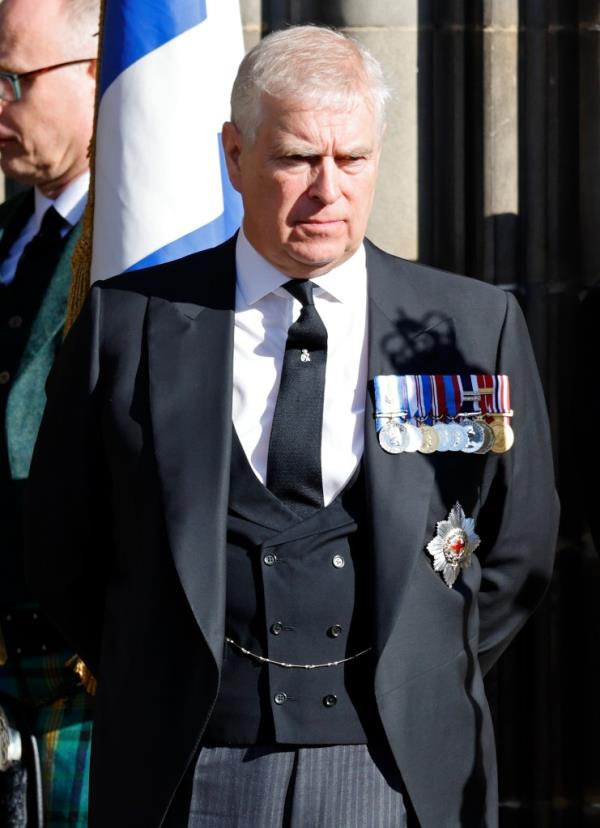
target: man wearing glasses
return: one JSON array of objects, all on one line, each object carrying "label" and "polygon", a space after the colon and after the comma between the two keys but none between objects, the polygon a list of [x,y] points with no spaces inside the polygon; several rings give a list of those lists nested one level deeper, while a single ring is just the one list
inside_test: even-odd
[{"label": "man wearing glasses", "polygon": [[0,824],[55,827],[87,825],[87,781],[91,720],[89,704],[68,661],[72,655],[31,601],[23,578],[21,499],[45,398],[43,386],[61,338],[70,279],[70,263],[87,197],[89,176],[87,151],[92,131],[99,8],[98,0],[4,0],[0,4],[0,166],[5,175],[25,186],[23,191],[0,206],[0,425],[0,518],[2,529],[0,574],[0,808],[7,804],[11,814],[0,813]]}]

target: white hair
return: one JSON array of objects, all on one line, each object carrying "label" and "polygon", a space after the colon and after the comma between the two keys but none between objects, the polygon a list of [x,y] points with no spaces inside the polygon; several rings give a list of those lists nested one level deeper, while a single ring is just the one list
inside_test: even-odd
[{"label": "white hair", "polygon": [[72,45],[90,49],[90,56],[95,55],[98,49],[98,40],[100,20],[100,0],[63,0],[63,9],[67,26],[68,37]]},{"label": "white hair", "polygon": [[384,128],[386,103],[390,96],[381,65],[365,47],[355,40],[329,28],[309,25],[293,27],[272,33],[260,41],[245,57],[240,65],[231,96],[231,119],[246,140],[253,142],[259,125],[261,96],[265,94],[278,98],[307,103],[322,109],[347,110],[366,100],[371,107],[381,134]]}]

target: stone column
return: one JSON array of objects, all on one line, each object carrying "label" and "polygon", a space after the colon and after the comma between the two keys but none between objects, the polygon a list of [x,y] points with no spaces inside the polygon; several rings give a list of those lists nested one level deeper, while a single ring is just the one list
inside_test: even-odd
[{"label": "stone column", "polygon": [[372,0],[367,4],[358,0],[348,0],[339,4],[344,11],[339,20],[342,29],[362,42],[383,64],[392,93],[375,202],[368,230],[371,239],[386,250],[409,259],[416,259],[419,255],[419,124],[418,59],[420,31],[419,24],[419,3],[415,0],[391,3],[387,0]]},{"label": "stone column", "polygon": [[260,39],[262,26],[261,9],[261,4],[260,0],[240,0],[240,4],[246,51],[253,47]]},{"label": "stone column", "polygon": [[518,84],[519,16],[518,0],[505,0],[501,3],[490,0],[483,0],[483,197],[484,236],[480,276],[489,281],[514,285],[516,278],[516,221],[519,211]]}]

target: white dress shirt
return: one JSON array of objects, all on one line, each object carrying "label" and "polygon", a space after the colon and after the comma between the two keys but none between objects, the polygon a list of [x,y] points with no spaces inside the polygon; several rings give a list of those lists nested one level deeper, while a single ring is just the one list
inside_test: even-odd
[{"label": "white dress shirt", "polygon": [[88,192],[90,174],[87,172],[72,181],[56,199],[52,200],[43,195],[38,189],[34,189],[34,211],[18,237],[13,244],[7,256],[0,265],[0,282],[8,284],[14,279],[19,259],[25,247],[38,232],[45,213],[50,206],[54,206],[56,210],[68,223],[62,232],[63,237],[81,218],[86,205]]},{"label": "white dress shirt", "polygon": [[[288,329],[300,314],[301,304],[281,287],[290,279],[270,264],[253,248],[240,229],[236,249],[237,280],[234,339],[233,386],[233,423],[250,465],[261,482],[265,483],[270,434],[280,380]],[[321,452],[324,503],[330,503],[350,479],[362,456],[364,444],[364,416],[367,370],[367,283],[365,250],[362,246],[351,258],[335,269],[312,280],[315,285],[314,304],[328,332]]]}]

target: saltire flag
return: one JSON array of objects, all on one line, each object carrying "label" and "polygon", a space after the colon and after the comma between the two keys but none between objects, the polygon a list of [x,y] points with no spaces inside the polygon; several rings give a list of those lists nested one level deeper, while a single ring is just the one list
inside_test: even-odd
[{"label": "saltire flag", "polygon": [[221,143],[221,125],[229,116],[229,100],[232,83],[244,53],[239,0],[105,0],[104,7],[96,132],[94,206],[91,281],[171,260],[220,243],[234,233],[242,220],[241,200],[228,181]]}]

